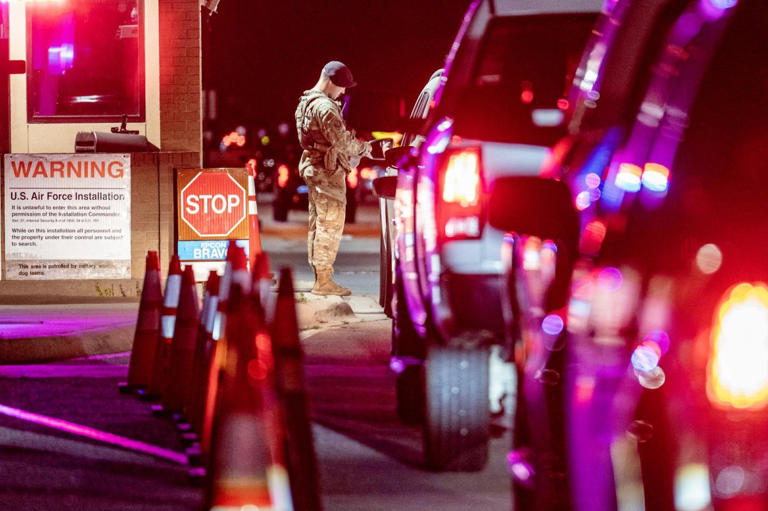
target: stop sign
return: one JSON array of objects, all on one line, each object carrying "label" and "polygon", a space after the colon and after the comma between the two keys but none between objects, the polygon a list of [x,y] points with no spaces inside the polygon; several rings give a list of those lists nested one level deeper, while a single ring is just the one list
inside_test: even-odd
[{"label": "stop sign", "polygon": [[198,172],[181,191],[180,195],[182,220],[200,237],[224,237],[228,235],[247,217],[247,191],[228,172]]}]

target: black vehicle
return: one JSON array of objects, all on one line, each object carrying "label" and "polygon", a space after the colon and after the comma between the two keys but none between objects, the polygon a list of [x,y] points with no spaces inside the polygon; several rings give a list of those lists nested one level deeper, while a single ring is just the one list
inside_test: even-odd
[{"label": "black vehicle", "polygon": [[[766,191],[768,187],[768,52],[768,5],[763,1],[707,0],[631,2],[609,2],[586,50],[570,98],[573,107],[569,135],[557,144],[543,175],[557,178],[567,186],[579,219],[571,252],[556,254],[574,261],[567,308],[536,313],[529,307],[516,308],[533,356],[526,359],[521,403],[540,408],[541,387],[553,381],[562,388],[563,399],[549,408],[557,412],[525,425],[528,430],[554,432],[544,439],[541,435],[517,436],[512,456],[516,495],[526,499],[515,509],[562,509],[608,511],[624,508],[670,511],[677,509],[768,510],[768,259]],[[542,276],[514,262],[524,258],[523,244],[517,242],[518,257],[508,266],[515,289],[532,289]],[[515,230],[507,205],[497,202],[492,221],[502,228]],[[568,213],[550,212],[553,225],[568,226]],[[559,317],[559,344],[551,343],[552,316]],[[540,453],[555,452],[558,471],[549,470],[553,461]],[[529,290],[521,301],[535,302]]]}]

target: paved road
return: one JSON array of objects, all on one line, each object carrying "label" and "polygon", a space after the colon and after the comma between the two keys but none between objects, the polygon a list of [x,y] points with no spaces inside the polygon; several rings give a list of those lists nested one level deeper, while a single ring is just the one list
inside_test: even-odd
[{"label": "paved road", "polygon": [[[489,511],[509,509],[509,480],[504,469],[504,458],[509,442],[508,436],[493,441],[490,464],[484,472],[469,474],[436,474],[423,470],[419,428],[399,424],[394,411],[394,381],[387,368],[390,321],[377,320],[324,331],[305,339],[307,381],[310,394],[323,500],[326,510],[357,511],[391,510],[405,511],[482,509]],[[168,459],[67,433],[60,426],[53,428],[0,414],[0,509],[97,511],[106,510],[148,510],[155,511],[199,509],[202,491],[188,484],[185,466]],[[128,358],[126,354],[30,366],[7,366],[0,369],[1,405],[70,422],[180,453],[181,445],[170,421],[152,417],[148,405],[116,391],[116,384],[125,378]]]}]

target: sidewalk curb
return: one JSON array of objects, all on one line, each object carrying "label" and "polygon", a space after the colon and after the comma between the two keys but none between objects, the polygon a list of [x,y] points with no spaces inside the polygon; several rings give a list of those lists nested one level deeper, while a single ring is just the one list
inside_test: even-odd
[{"label": "sidewalk curb", "polygon": [[[51,336],[0,338],[0,364],[17,364],[54,361],[93,355],[131,351],[135,330],[135,323],[127,324],[124,319],[109,325],[91,329],[69,332]],[[320,329],[352,323],[386,318],[374,297],[353,295],[349,297],[327,296],[317,296],[307,292],[299,291],[296,295],[296,308],[300,331]]]}]

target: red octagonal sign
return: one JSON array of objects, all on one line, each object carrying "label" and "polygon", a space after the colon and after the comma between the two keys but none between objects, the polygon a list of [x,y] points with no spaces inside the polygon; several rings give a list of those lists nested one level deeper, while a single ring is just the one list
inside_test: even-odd
[{"label": "red octagonal sign", "polygon": [[228,235],[246,218],[247,196],[246,190],[227,172],[200,172],[181,190],[181,219],[200,237],[224,237]]}]

